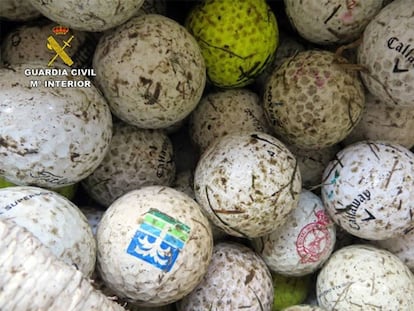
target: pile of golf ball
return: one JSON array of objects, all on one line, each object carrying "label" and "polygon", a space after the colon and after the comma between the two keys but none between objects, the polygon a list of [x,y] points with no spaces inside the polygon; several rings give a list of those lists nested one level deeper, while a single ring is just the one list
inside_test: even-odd
[{"label": "pile of golf ball", "polygon": [[[254,0],[189,0],[81,1],[4,0],[0,17],[0,217],[24,227],[51,250],[56,259],[81,271],[92,285],[127,310],[211,311],[364,310],[414,310],[414,0],[278,1]],[[30,283],[30,274],[15,280]]]}]

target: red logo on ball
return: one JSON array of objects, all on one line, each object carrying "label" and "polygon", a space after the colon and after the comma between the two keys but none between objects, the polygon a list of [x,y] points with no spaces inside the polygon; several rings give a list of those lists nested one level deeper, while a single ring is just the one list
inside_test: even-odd
[{"label": "red logo on ball", "polygon": [[303,227],[298,236],[296,243],[296,248],[298,253],[301,258],[301,262],[302,264],[306,263],[317,262],[323,254],[325,254],[329,247],[331,241],[330,234],[326,226],[330,223],[330,220],[326,213],[322,210],[314,213],[318,220]]}]

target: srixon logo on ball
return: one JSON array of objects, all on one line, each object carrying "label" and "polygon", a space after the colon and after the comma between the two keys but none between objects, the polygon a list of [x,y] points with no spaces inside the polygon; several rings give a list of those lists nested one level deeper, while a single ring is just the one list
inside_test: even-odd
[{"label": "srixon logo on ball", "polygon": [[[77,51],[78,55],[71,51],[71,47],[76,41],[75,35],[71,33],[69,28],[64,26],[56,26],[51,29],[51,33],[46,39],[45,48],[49,50],[51,54],[51,58],[44,68],[26,68],[24,71],[25,76],[30,77],[43,77],[43,79],[35,80],[30,80],[30,87],[33,88],[43,87],[48,88],[57,88],[61,87],[66,88],[80,87],[79,88],[91,87],[91,81],[87,79],[79,79],[79,77],[91,77],[96,76],[95,72],[93,68],[70,68],[77,63],[84,63],[82,52],[82,48],[78,47]],[[56,77],[66,77],[62,79]]]},{"label": "srixon logo on ball", "polygon": [[414,47],[409,44],[402,41],[396,37],[392,37],[387,40],[387,45],[389,49],[394,50],[403,56],[405,60],[400,62],[400,58],[396,58],[394,63],[393,72],[396,73],[408,72],[414,68]]}]

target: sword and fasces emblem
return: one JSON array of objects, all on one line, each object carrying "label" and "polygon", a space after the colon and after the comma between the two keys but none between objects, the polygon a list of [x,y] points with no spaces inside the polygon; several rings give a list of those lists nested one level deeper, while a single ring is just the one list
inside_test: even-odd
[{"label": "sword and fasces emblem", "polygon": [[143,221],[130,242],[126,252],[131,255],[140,259],[164,271],[169,272],[173,266],[185,244],[189,237],[190,231],[190,227],[167,215],[156,209],[151,209],[144,216]]},{"label": "sword and fasces emblem", "polygon": [[[65,48],[67,47],[71,47],[70,43],[74,38],[73,34],[68,40],[63,40],[63,46],[61,46],[53,36],[49,36],[47,39],[47,46],[49,50],[52,50],[56,53],[49,62],[48,64],[49,68],[55,61],[59,56],[65,64],[69,66],[72,66],[74,62],[73,61],[70,56],[66,53]],[[57,35],[65,35],[69,32],[69,28],[62,26],[55,26],[52,31]]]}]

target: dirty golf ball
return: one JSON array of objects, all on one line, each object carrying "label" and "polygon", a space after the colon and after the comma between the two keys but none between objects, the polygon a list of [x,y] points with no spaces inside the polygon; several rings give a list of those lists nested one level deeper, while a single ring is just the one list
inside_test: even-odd
[{"label": "dirty golf ball", "polygon": [[231,235],[250,238],[264,235],[274,230],[287,221],[288,215],[297,205],[301,188],[301,178],[296,159],[292,154],[279,140],[268,134],[258,132],[244,133],[229,134],[216,140],[204,153],[198,163],[195,171],[194,182],[195,195],[197,200],[213,223]]},{"label": "dirty golf ball", "polygon": [[133,303],[144,306],[159,306],[175,302],[191,292],[200,281],[206,272],[211,259],[213,243],[211,229],[208,221],[195,201],[185,194],[171,188],[159,186],[148,186],[125,194],[115,201],[106,211],[98,227],[97,235],[98,249],[98,267],[101,275],[107,286],[121,298]]},{"label": "dirty golf ball", "polygon": [[323,4],[318,0],[296,1],[298,0],[284,0],[287,14],[292,24],[296,29],[300,35],[309,41],[319,44],[329,44],[350,42],[357,39],[362,33],[368,23],[381,9],[383,5],[382,1],[376,0],[366,0],[362,1],[358,0],[332,0],[325,4]]},{"label": "dirty golf ball", "polygon": [[400,145],[377,141],[364,141],[349,146],[339,152],[326,168],[323,176],[322,197],[326,208],[332,219],[341,227],[354,236],[370,240],[382,240],[394,237],[403,233],[412,226],[412,213],[414,206],[414,154],[407,149]]},{"label": "dirty golf ball", "polygon": [[89,0],[86,5],[83,0],[64,0],[66,1],[52,0],[47,1],[41,0],[29,0],[27,1],[49,19],[74,29],[92,32],[101,32],[122,24],[135,15],[143,4],[144,0],[103,1],[97,0]]},{"label": "dirty golf ball", "polygon": [[361,75],[365,85],[369,91],[371,93],[382,101],[394,106],[408,106],[414,109],[414,47],[413,43],[414,39],[414,15],[412,9],[414,5],[414,0],[395,0],[384,8],[368,25],[364,32],[362,42],[358,49],[358,63],[362,65],[367,70],[362,71]]},{"label": "dirty golf ball", "polygon": [[174,181],[175,173],[175,165],[173,159],[173,149],[172,144],[168,136],[160,131],[141,129],[120,122],[114,124],[113,131],[113,136],[111,141],[110,148],[103,160],[95,171],[82,181],[82,184],[87,193],[95,200],[102,205],[107,207],[116,199],[129,191],[138,189],[144,186],[155,185],[164,185],[169,186]]},{"label": "dirty golf ball", "polygon": [[356,73],[346,69],[347,62],[344,58],[338,57],[333,53],[326,51],[309,50],[297,54],[285,60],[281,66],[272,73],[265,86],[264,101],[264,108],[266,115],[278,138],[301,149],[319,149],[333,145],[344,139],[356,125],[362,115],[365,100],[363,87]]},{"label": "dirty golf ball", "polygon": [[414,107],[394,106],[389,105],[376,98],[371,93],[366,93],[366,105],[361,119],[353,130],[345,139],[343,143],[347,145],[364,140],[382,140],[403,145],[404,147],[409,148],[414,147],[414,135],[411,134],[414,132]]},{"label": "dirty golf ball", "polygon": [[119,118],[127,123],[143,128],[155,129],[168,127],[184,119],[194,109],[201,97],[205,84],[206,78],[204,61],[197,43],[184,27],[173,20],[161,15],[148,14],[133,18],[126,23],[104,34],[97,46],[93,61],[93,66],[96,72],[96,80],[107,99],[113,113]]},{"label": "dirty golf ball", "polygon": [[194,7],[187,18],[186,27],[199,43],[206,63],[208,79],[214,84],[220,87],[242,87],[252,82],[264,69],[271,61],[278,44],[278,28],[275,16],[265,0],[245,0],[241,1],[225,0],[208,0]]},{"label": "dirty golf ball", "polygon": [[[67,76],[61,67],[54,70],[61,70],[62,75],[56,76],[44,76],[44,68],[39,65],[30,65],[31,71],[43,86],[46,80],[51,83],[59,82],[71,87],[31,87],[32,76],[25,76],[25,71],[29,65],[21,64],[0,70],[0,175],[9,181],[19,185],[34,185],[47,188],[57,188],[76,183],[85,178],[94,171],[103,159],[108,149],[112,134],[112,120],[109,108],[105,100],[101,94],[86,77]],[[72,87],[77,83],[83,83],[90,83],[89,87]]]},{"label": "dirty golf ball", "polygon": [[253,240],[253,245],[256,251],[260,254],[267,264],[271,271],[288,276],[303,276],[311,273],[315,271],[328,259],[334,248],[335,242],[335,227],[326,212],[323,204],[320,198],[316,195],[306,190],[301,193],[298,205],[291,213],[285,224],[269,234]]},{"label": "dirty golf ball", "polygon": [[257,131],[269,133],[271,131],[263,111],[259,96],[255,93],[246,89],[229,89],[208,94],[203,98],[192,113],[189,120],[189,131],[192,141],[199,149],[201,153],[206,150],[213,140],[233,132],[248,131]]},{"label": "dirty golf ball", "polygon": [[178,303],[178,311],[209,310],[229,311],[246,309],[257,310],[271,310],[274,294],[272,278],[268,269],[260,256],[245,246],[235,243],[221,242],[214,246],[212,260],[207,272],[202,280],[195,289],[191,293]]},{"label": "dirty golf ball", "polygon": [[9,219],[20,226],[24,227],[34,235],[45,245],[50,249],[52,253],[65,262],[70,265],[74,265],[77,269],[83,272],[85,276],[90,276],[95,268],[96,252],[96,244],[90,227],[85,217],[79,209],[70,201],[55,192],[36,187],[18,186],[0,189],[0,218],[5,219]]},{"label": "dirty golf ball", "polygon": [[13,21],[25,21],[37,18],[41,16],[41,13],[27,0],[2,0],[1,6],[0,17]]},{"label": "dirty golf ball", "polygon": [[403,264],[396,256],[387,251],[378,249],[372,246],[364,245],[353,245],[342,248],[333,254],[324,266],[318,275],[316,287],[318,303],[323,308],[329,310],[411,310],[414,303],[414,278],[408,267]]}]

